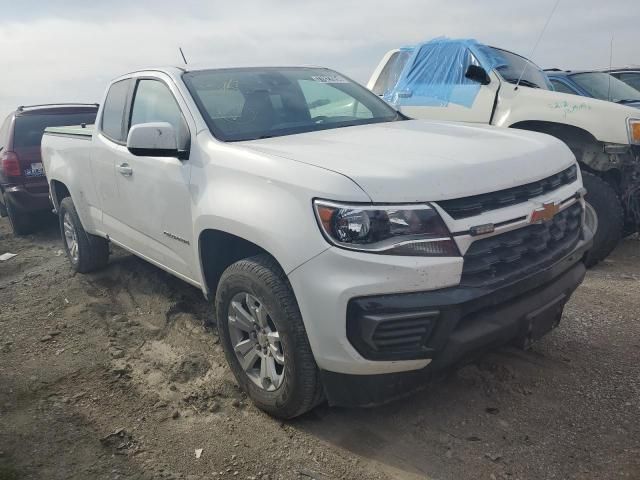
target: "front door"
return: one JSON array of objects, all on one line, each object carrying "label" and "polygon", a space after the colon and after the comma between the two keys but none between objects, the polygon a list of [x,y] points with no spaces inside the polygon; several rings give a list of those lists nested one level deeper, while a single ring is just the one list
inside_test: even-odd
[{"label": "front door", "polygon": [[499,83],[497,76],[490,71],[491,83],[487,85],[481,85],[459,84],[446,86],[450,91],[450,99],[440,102],[437,99],[423,105],[401,105],[400,110],[409,117],[421,119],[430,119],[489,124],[490,123]]},{"label": "front door", "polygon": [[[408,92],[398,91],[398,99],[402,112],[410,117],[489,124],[500,83],[498,76],[490,69],[486,69],[491,81],[486,86],[465,76],[470,65],[480,66],[480,62],[469,48],[456,47],[454,58],[446,58],[451,64],[443,63],[443,53],[437,48],[445,48],[445,52],[449,52],[449,47],[436,45],[424,46],[421,51],[421,61],[414,68],[418,70],[410,80],[411,88]],[[436,52],[429,52],[432,48]]]},{"label": "front door", "polygon": [[467,68],[471,65],[480,66],[480,62],[469,48],[448,42],[436,43],[423,45],[417,54],[400,50],[390,55],[378,78],[370,88],[411,118],[445,120],[478,123],[490,123],[496,97],[501,81],[492,69],[486,69],[491,81],[486,86],[466,77]]},{"label": "front door", "polygon": [[[197,278],[194,268],[194,245],[190,187],[191,166],[188,159],[170,158],[132,155],[126,148],[118,156],[114,165],[118,198],[116,218],[120,221],[119,231],[123,236],[121,242],[131,249],[192,281]],[[174,126],[180,150],[188,150],[190,139],[189,127],[176,98],[165,81],[160,78],[140,78],[135,80],[130,116],[126,131],[133,125],[152,122],[167,122]]]}]

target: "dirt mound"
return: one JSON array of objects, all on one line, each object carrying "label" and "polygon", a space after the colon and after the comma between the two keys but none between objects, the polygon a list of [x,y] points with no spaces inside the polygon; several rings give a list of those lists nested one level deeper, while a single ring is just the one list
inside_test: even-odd
[{"label": "dirt mound", "polygon": [[203,376],[210,370],[211,364],[203,354],[197,353],[189,353],[181,359],[175,368],[170,378],[172,382],[185,383],[197,378]]}]

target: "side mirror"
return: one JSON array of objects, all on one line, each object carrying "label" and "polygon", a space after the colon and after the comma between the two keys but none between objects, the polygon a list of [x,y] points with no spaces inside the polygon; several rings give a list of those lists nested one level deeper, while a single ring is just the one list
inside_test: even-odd
[{"label": "side mirror", "polygon": [[490,77],[484,68],[480,66],[474,65],[469,65],[469,66],[464,76],[469,79],[482,85],[488,85],[491,81]]},{"label": "side mirror", "polygon": [[139,156],[174,157],[179,157],[176,132],[174,127],[167,122],[152,122],[139,124],[132,126],[127,137],[127,149],[133,154]]}]

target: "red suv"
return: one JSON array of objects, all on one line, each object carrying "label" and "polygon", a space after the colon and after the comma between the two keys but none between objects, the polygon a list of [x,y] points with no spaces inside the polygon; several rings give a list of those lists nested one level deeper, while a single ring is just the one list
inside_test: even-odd
[{"label": "red suv", "polygon": [[98,104],[55,104],[48,105],[20,106],[6,118],[0,129],[0,216],[4,217],[8,216],[15,235],[29,234],[35,226],[34,213],[51,209],[48,186],[42,165],[40,145],[45,127],[87,124],[94,124],[98,108]]}]

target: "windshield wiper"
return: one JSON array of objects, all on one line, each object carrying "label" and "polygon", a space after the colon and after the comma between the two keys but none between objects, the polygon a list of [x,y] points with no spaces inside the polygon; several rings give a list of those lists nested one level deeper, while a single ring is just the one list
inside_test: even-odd
[{"label": "windshield wiper", "polygon": [[622,100],[618,100],[615,102],[621,104],[636,103],[640,103],[640,99],[623,99]]},{"label": "windshield wiper", "polygon": [[396,110],[396,115],[392,121],[394,122],[397,121],[409,120],[412,119],[400,111],[398,110]]},{"label": "windshield wiper", "polygon": [[356,119],[346,122],[332,122],[324,124],[300,125],[296,129],[290,128],[281,129],[277,128],[271,131],[275,133],[268,133],[252,137],[229,140],[227,141],[248,141],[266,139],[283,136],[326,130],[348,127],[373,124],[399,121],[412,119],[399,111],[396,111],[396,115],[389,119],[380,118],[362,119]]},{"label": "windshield wiper", "polygon": [[[532,88],[540,88],[540,86],[532,82],[525,79],[520,79],[519,81],[519,85],[521,85]],[[518,79],[514,78],[505,78],[506,81],[512,84],[518,84]]]}]

